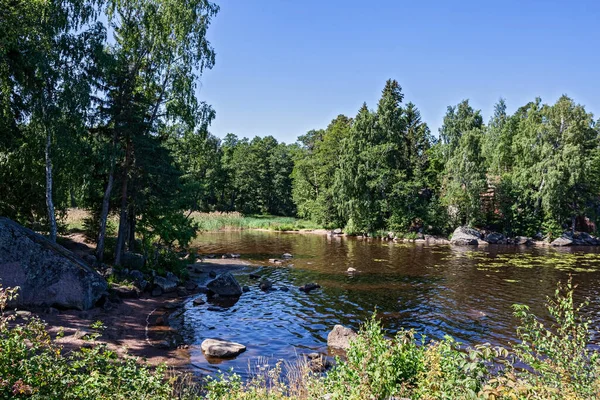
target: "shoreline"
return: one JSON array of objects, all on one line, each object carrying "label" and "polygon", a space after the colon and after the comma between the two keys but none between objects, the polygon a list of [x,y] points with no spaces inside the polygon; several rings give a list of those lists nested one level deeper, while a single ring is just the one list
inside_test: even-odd
[{"label": "shoreline", "polygon": [[[169,293],[154,297],[144,291],[138,298],[122,298],[118,301],[111,301],[109,308],[98,306],[86,311],[33,308],[18,310],[16,323],[26,322],[31,316],[36,315],[46,324],[46,329],[53,340],[67,352],[90,346],[94,343],[107,345],[108,349],[114,352],[120,357],[134,356],[144,360],[151,366],[157,366],[164,363],[170,368],[200,376],[200,371],[191,363],[190,350],[193,344],[185,342],[179,331],[181,315],[185,312],[184,305],[203,293],[202,287],[210,278],[210,272],[220,273],[253,266],[248,261],[229,259],[215,259],[191,264],[190,278],[186,283],[195,283],[197,287],[184,296],[178,296],[176,292]],[[105,327],[98,338],[92,342],[84,337],[88,334],[97,332],[90,325],[99,320]],[[194,273],[193,269],[201,269],[202,273]]]}]

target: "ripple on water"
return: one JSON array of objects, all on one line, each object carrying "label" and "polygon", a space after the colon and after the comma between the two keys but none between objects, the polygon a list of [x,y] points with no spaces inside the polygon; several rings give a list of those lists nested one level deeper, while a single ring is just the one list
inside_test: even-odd
[{"label": "ripple on water", "polygon": [[[557,281],[566,279],[570,271],[579,287],[576,294],[581,298],[588,296],[593,299],[588,311],[595,327],[600,326],[600,303],[597,299],[600,277],[600,255],[597,249],[560,250],[503,246],[491,246],[478,250],[443,246],[401,245],[344,238],[329,240],[326,236],[247,232],[203,233],[194,244],[200,254],[238,253],[260,266],[259,275],[273,282],[275,290],[287,285],[289,291],[260,291],[257,280],[250,280],[248,274],[257,270],[251,267],[232,272],[241,283],[251,288],[235,304],[218,311],[209,311],[210,303],[195,307],[190,301],[186,306],[183,333],[187,340],[198,345],[191,353],[193,364],[204,371],[211,372],[233,368],[244,376],[258,357],[292,360],[299,354],[316,351],[327,352],[325,337],[335,324],[342,324],[357,329],[376,309],[385,327],[392,334],[400,329],[412,329],[432,339],[441,339],[447,334],[467,344],[483,343],[504,344],[514,340],[515,321],[510,306],[515,303],[529,304],[534,312],[543,315],[545,298],[553,294]],[[198,347],[201,342],[211,336],[241,343],[247,346],[247,351],[233,360],[206,360]],[[280,257],[284,253],[294,254],[293,267],[268,265],[268,259]],[[310,282],[318,282],[322,288],[307,294],[300,291],[296,287]],[[348,267],[357,268],[357,273],[347,275]],[[558,267],[552,268],[552,259],[559,259]]]}]

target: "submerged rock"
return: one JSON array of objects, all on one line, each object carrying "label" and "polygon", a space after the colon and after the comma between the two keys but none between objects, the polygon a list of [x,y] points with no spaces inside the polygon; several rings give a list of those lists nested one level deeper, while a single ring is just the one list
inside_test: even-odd
[{"label": "submerged rock", "polygon": [[309,283],[299,287],[299,291],[300,290],[307,293],[313,290],[320,288],[320,285],[315,283]]},{"label": "submerged rock", "polygon": [[454,245],[464,246],[469,245],[478,245],[479,240],[482,239],[481,233],[475,229],[464,226],[462,226],[455,229],[450,242]]},{"label": "submerged rock", "polygon": [[239,297],[242,293],[242,289],[237,281],[231,273],[227,272],[220,275],[208,283],[207,286],[210,291],[220,296],[229,297]]},{"label": "submerged rock", "polygon": [[259,284],[259,288],[264,291],[268,291],[268,290],[272,289],[273,285],[271,281],[264,279],[266,280],[262,280]]},{"label": "submerged rock", "polygon": [[347,350],[350,346],[351,341],[355,339],[359,335],[351,329],[340,325],[335,325],[332,331],[328,334],[327,341],[327,345],[332,348]]},{"label": "submerged rock", "polygon": [[227,341],[219,339],[206,339],[201,343],[201,348],[205,355],[212,357],[223,358],[227,358],[234,357],[240,354],[246,350],[246,346],[238,343],[232,342]]},{"label": "submerged rock", "polygon": [[108,286],[106,280],[80,258],[61,246],[30,230],[4,217],[0,217],[0,276],[4,287],[20,287],[19,296],[9,304],[19,306],[55,306],[61,308],[85,310],[92,308],[106,291]]}]

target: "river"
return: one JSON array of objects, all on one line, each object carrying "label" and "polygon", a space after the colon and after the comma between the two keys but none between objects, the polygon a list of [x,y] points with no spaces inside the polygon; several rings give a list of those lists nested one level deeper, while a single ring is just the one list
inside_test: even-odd
[{"label": "river", "polygon": [[[505,345],[516,340],[515,329],[518,323],[512,315],[511,305],[517,303],[528,304],[537,315],[546,318],[544,303],[547,297],[553,295],[558,281],[566,281],[571,274],[576,285],[576,300],[590,299],[586,314],[592,319],[594,332],[600,330],[600,248],[559,248],[511,246],[460,247],[387,242],[346,237],[330,237],[320,235],[243,231],[235,232],[202,233],[192,245],[200,255],[238,253],[254,265],[234,272],[241,285],[247,285],[251,288],[231,307],[214,311],[208,310],[209,305],[194,307],[190,300],[185,306],[183,335],[193,344],[191,352],[192,364],[205,374],[232,369],[244,376],[258,360],[294,360],[299,354],[317,351],[327,353],[326,337],[336,323],[356,329],[376,311],[390,335],[400,329],[412,329],[430,339],[439,339],[449,335],[467,345],[489,342],[496,345]],[[208,362],[199,348],[201,341],[212,337],[235,341],[247,345],[247,351],[234,359]],[[285,286],[290,291],[261,292],[256,281],[248,279],[249,272],[256,272],[274,282],[275,290]],[[298,286],[314,281],[322,287],[308,294],[297,290]],[[294,258],[282,265],[269,264],[269,258],[281,258],[283,253],[291,253]],[[356,273],[347,273],[349,267],[357,269]]]}]

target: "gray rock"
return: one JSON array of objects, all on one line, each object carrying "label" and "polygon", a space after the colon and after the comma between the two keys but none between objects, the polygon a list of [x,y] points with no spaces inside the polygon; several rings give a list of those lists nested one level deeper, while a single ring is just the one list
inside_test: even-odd
[{"label": "gray rock", "polygon": [[243,286],[242,289],[243,292],[245,293],[250,291],[250,288],[247,286]]},{"label": "gray rock", "polygon": [[471,245],[477,245],[479,240],[482,239],[480,232],[474,229],[464,226],[456,228],[452,235],[451,244],[456,245],[462,246]]},{"label": "gray rock", "polygon": [[171,281],[177,284],[180,282],[179,278],[174,274],[171,272],[167,272],[165,276],[167,280]]},{"label": "gray rock", "polygon": [[327,345],[332,348],[342,349],[345,350],[349,349],[351,341],[355,339],[359,335],[351,329],[340,325],[335,325],[332,331],[328,334],[327,341]]},{"label": "gray rock", "polygon": [[182,286],[178,286],[176,290],[179,297],[184,297],[188,295],[188,292],[186,288]]},{"label": "gray rock", "polygon": [[289,259],[293,258],[293,255],[289,253],[284,253],[282,256],[282,258],[287,259]]},{"label": "gray rock", "polygon": [[231,273],[227,272],[220,275],[208,283],[207,286],[209,290],[218,295],[226,297],[238,297],[242,294],[242,290],[239,284],[236,280]]},{"label": "gray rock", "polygon": [[265,279],[259,283],[259,288],[264,291],[268,291],[268,290],[272,289],[273,285],[270,281]]},{"label": "gray rock", "polygon": [[108,286],[105,279],[78,257],[58,244],[51,242],[42,236],[4,217],[0,217],[0,276],[4,287],[20,287],[19,296],[9,305],[22,306],[57,306],[61,308],[85,310],[92,308],[95,304],[106,291]]},{"label": "gray rock", "polygon": [[128,252],[124,252],[121,258],[121,265],[126,268],[137,270],[142,269],[145,264],[145,259],[143,255],[138,253]]},{"label": "gray rock", "polygon": [[155,297],[161,296],[163,293],[162,289],[158,286],[154,288],[153,289],[151,293],[152,296]]},{"label": "gray rock", "polygon": [[313,290],[320,288],[320,285],[315,283],[308,283],[298,288],[302,291],[308,293]]},{"label": "gray rock", "polygon": [[197,298],[193,300],[193,304],[196,306],[202,305],[206,303],[205,300],[200,297]]},{"label": "gray rock", "polygon": [[223,358],[227,358],[234,357],[240,354],[246,350],[246,346],[238,343],[232,342],[227,341],[219,339],[206,339],[201,343],[201,348],[205,355],[211,357]]},{"label": "gray rock", "polygon": [[484,239],[485,241],[491,244],[505,244],[506,242],[506,238],[503,234],[495,232],[490,232],[492,233],[487,234]]},{"label": "gray rock", "polygon": [[159,276],[155,276],[157,277],[154,277],[154,283],[155,287],[159,287],[161,289],[162,293],[166,293],[175,292],[177,287],[177,283],[164,277]]},{"label": "gray rock", "polygon": [[96,265],[97,261],[97,257],[92,254],[88,254],[83,257],[83,258],[85,262],[92,266]]},{"label": "gray rock", "polygon": [[279,290],[284,292],[288,292],[289,290],[289,288],[285,286],[281,286]]},{"label": "gray rock", "polygon": [[528,237],[522,236],[518,236],[514,239],[514,243],[517,245],[531,245],[532,243],[532,239]]},{"label": "gray rock", "polygon": [[573,244],[573,240],[566,235],[564,235],[560,237],[551,242],[551,245],[556,247],[569,246]]},{"label": "gray rock", "polygon": [[255,279],[253,280],[260,279],[261,275],[254,273],[250,273],[249,276],[250,279]]},{"label": "gray rock", "polygon": [[333,229],[333,233],[337,235],[341,234],[343,233],[342,229],[338,228],[334,230]]},{"label": "gray rock", "polygon": [[129,299],[134,298],[138,298],[139,296],[139,291],[134,287],[123,286],[121,285],[115,284],[111,284],[111,290],[115,293],[121,298],[125,298]]},{"label": "gray rock", "polygon": [[353,273],[357,271],[355,268],[351,267],[350,266],[347,270],[348,273]]}]

